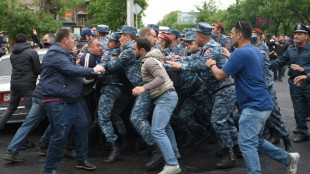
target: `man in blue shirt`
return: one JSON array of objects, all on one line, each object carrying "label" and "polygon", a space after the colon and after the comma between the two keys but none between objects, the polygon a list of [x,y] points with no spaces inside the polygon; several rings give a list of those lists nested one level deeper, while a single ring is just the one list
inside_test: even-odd
[{"label": "man in blue shirt", "polygon": [[273,105],[270,93],[265,82],[265,75],[263,67],[263,60],[260,51],[250,43],[250,39],[252,31],[252,27],[246,22],[241,21],[235,24],[230,34],[230,37],[233,45],[237,48],[222,69],[217,68],[215,60],[210,59],[206,62],[206,66],[210,68],[216,78],[220,80],[225,78],[230,75],[234,76],[237,100],[242,111],[241,117],[239,121],[239,134],[238,138],[239,146],[242,152],[247,168],[248,173],[255,174],[261,173],[259,157],[258,152],[267,156],[287,166],[288,173],[297,173],[297,165],[299,158],[299,153],[289,153],[277,147],[265,140],[262,136],[264,125],[272,110]]}]

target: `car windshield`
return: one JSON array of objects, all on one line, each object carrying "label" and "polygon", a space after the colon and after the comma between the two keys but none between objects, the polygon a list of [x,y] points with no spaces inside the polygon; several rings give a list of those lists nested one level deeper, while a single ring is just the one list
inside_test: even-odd
[{"label": "car windshield", "polygon": [[11,64],[10,59],[2,59],[0,63],[0,76],[11,76],[12,71],[12,67]]}]

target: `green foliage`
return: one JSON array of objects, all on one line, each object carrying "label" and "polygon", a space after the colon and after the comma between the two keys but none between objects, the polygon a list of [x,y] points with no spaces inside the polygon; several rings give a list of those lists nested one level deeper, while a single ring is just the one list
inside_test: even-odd
[{"label": "green foliage", "polygon": [[[91,0],[89,5],[88,18],[92,20],[91,21],[90,23],[99,24],[103,24],[107,25],[113,30],[119,29],[124,25],[126,24],[127,14],[126,10],[127,10],[126,4],[125,0]],[[142,27],[142,20],[143,10],[145,10],[147,6],[147,4],[146,0],[135,0],[134,3],[137,3],[143,9],[141,13],[138,14],[138,25]]]}]

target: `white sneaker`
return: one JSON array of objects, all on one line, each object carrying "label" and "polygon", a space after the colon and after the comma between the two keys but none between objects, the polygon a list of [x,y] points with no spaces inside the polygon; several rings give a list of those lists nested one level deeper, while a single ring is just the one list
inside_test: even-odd
[{"label": "white sneaker", "polygon": [[181,172],[181,170],[179,166],[180,165],[175,166],[171,166],[165,165],[164,168],[159,174],[176,174]]},{"label": "white sneaker", "polygon": [[297,172],[297,165],[300,158],[300,157],[299,153],[289,153],[291,156],[291,162],[289,166],[287,168],[287,174],[296,174]]}]

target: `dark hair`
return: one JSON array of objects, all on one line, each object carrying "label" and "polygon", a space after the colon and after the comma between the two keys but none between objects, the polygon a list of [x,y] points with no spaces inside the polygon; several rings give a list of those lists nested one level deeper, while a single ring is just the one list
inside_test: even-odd
[{"label": "dark hair", "polygon": [[160,37],[160,39],[162,39],[165,43],[165,48],[167,48],[171,45],[170,44],[165,38]]},{"label": "dark hair", "polygon": [[241,21],[237,22],[235,25],[234,23],[233,29],[234,27],[236,31],[237,29],[237,31],[242,33],[244,39],[250,39],[252,34],[252,28],[250,24],[248,22],[244,21]]},{"label": "dark hair", "polygon": [[51,40],[55,40],[55,35],[52,33],[47,33],[49,39],[50,38]]},{"label": "dark hair", "polygon": [[92,46],[94,41],[97,40],[99,41],[99,39],[95,38],[94,39],[90,39],[88,43],[88,47],[91,47]]},{"label": "dark hair", "polygon": [[148,27],[146,27],[141,31],[140,36],[141,37],[145,37],[148,33],[149,35],[152,29]]},{"label": "dark hair", "polygon": [[69,29],[65,28],[62,28],[58,29],[58,30],[56,34],[55,42],[61,42],[65,37],[69,37],[69,34],[72,33]]},{"label": "dark hair", "polygon": [[91,24],[89,28],[91,28],[96,27],[97,29],[97,25],[96,24],[92,24],[92,26]]},{"label": "dark hair", "polygon": [[144,48],[146,52],[149,52],[150,51],[152,46],[151,45],[150,41],[146,38],[145,37],[141,37],[141,38],[136,39],[136,44],[138,48],[139,49]]},{"label": "dark hair", "polygon": [[23,43],[27,41],[28,39],[26,35],[22,33],[18,33],[20,34],[17,34],[15,39],[16,43]]}]

